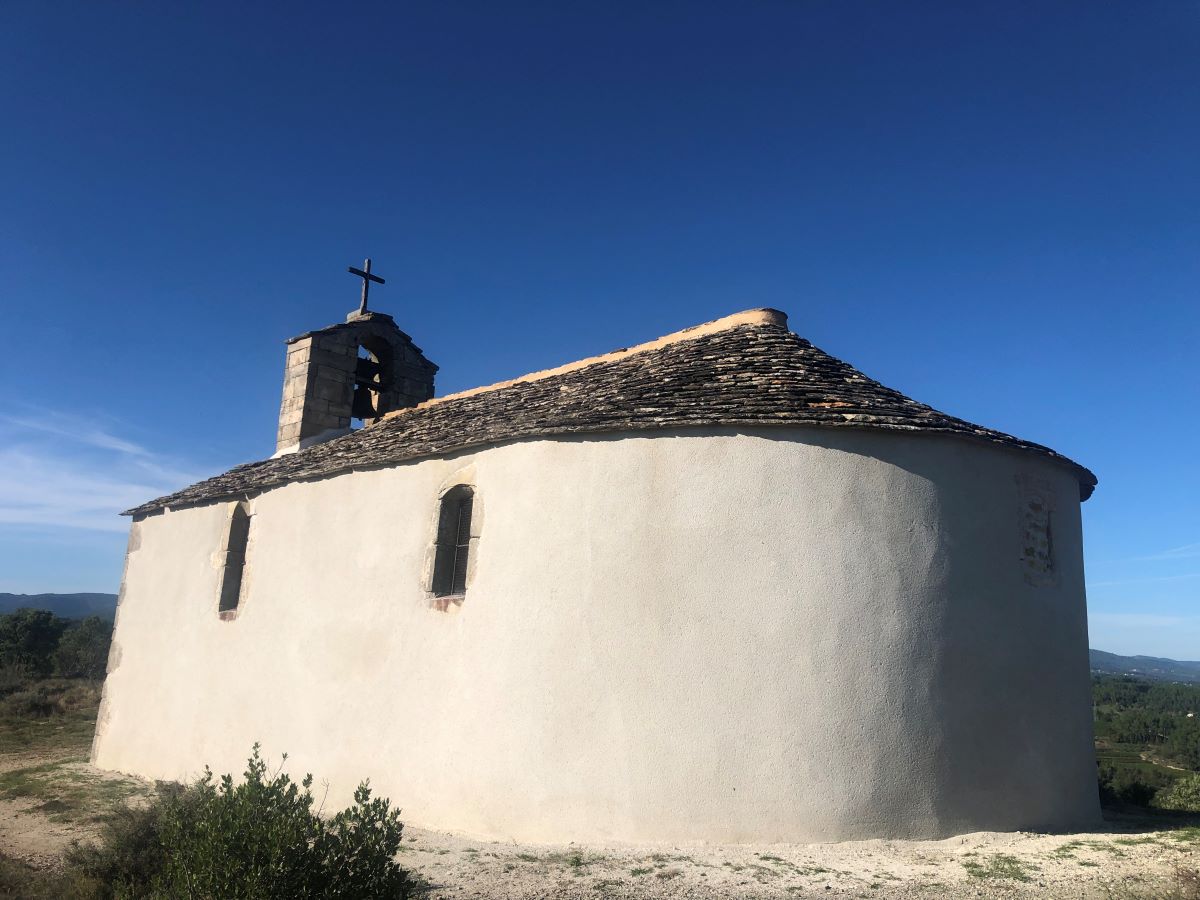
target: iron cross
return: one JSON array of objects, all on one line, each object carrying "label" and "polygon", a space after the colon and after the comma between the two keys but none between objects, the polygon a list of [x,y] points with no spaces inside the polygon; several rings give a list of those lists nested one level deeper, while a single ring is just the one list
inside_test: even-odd
[{"label": "iron cross", "polygon": [[349,272],[363,278],[361,300],[359,314],[363,314],[367,311],[369,284],[372,282],[382,284],[386,283],[384,279],[371,273],[371,259],[367,258],[364,262],[364,268],[360,269],[353,267],[348,267]]}]

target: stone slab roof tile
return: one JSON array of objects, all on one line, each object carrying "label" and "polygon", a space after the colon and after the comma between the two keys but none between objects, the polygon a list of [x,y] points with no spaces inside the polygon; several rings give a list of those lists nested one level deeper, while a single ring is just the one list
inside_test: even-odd
[{"label": "stone slab roof tile", "polygon": [[703,426],[797,425],[860,428],[948,434],[1040,455],[1070,467],[1079,479],[1081,500],[1089,497],[1097,481],[1090,471],[1048,448],[950,416],[884,386],[788,330],[784,315],[773,310],[759,315],[741,314],[643,345],[492,386],[443,397],[393,413],[376,424],[291,454],[237,466],[230,471],[126,511],[133,516],[251,495],[295,481],[325,478],[355,469],[377,468],[523,438]]}]

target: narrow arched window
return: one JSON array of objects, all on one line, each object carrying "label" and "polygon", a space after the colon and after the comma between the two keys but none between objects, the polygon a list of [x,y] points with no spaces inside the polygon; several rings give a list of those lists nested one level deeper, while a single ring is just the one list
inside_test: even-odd
[{"label": "narrow arched window", "polygon": [[432,591],[435,597],[461,597],[465,594],[471,541],[471,526],[474,492],[470,486],[458,485],[445,493],[442,498],[439,513]]},{"label": "narrow arched window", "polygon": [[232,618],[236,611],[240,601],[249,535],[252,516],[244,503],[238,503],[233,510],[230,520],[222,575],[219,605],[219,613],[222,618]]}]

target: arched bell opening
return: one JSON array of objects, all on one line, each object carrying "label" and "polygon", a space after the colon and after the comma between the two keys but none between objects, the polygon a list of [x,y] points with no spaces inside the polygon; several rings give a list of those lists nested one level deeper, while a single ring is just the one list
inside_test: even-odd
[{"label": "arched bell opening", "polygon": [[355,383],[351,415],[353,428],[377,419],[388,411],[386,397],[389,388],[392,369],[392,351],[390,345],[383,339],[367,336],[359,343],[355,371]]}]

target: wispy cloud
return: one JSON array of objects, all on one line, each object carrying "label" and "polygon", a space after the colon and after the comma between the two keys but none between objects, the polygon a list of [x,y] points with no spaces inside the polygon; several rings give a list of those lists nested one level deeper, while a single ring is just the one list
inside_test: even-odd
[{"label": "wispy cloud", "polygon": [[1154,554],[1132,558],[1132,561],[1149,561],[1172,560],[1200,558],[1200,543],[1191,543]]},{"label": "wispy cloud", "polygon": [[1162,582],[1180,581],[1200,578],[1200,572],[1166,576],[1151,576],[1127,579],[1087,582],[1087,588],[1135,585]]},{"label": "wispy cloud", "polygon": [[0,413],[0,525],[36,528],[65,528],[123,532],[129,524],[117,515],[122,510],[196,480],[195,475],[173,461],[159,457],[142,446],[115,433],[114,423],[100,417],[90,418],[63,414],[37,415]]},{"label": "wispy cloud", "polygon": [[79,444],[144,458],[151,456],[146,449],[136,444],[113,435],[103,429],[100,424],[78,417],[59,414],[41,418],[0,414],[0,423],[18,432],[47,434],[57,436]]}]

